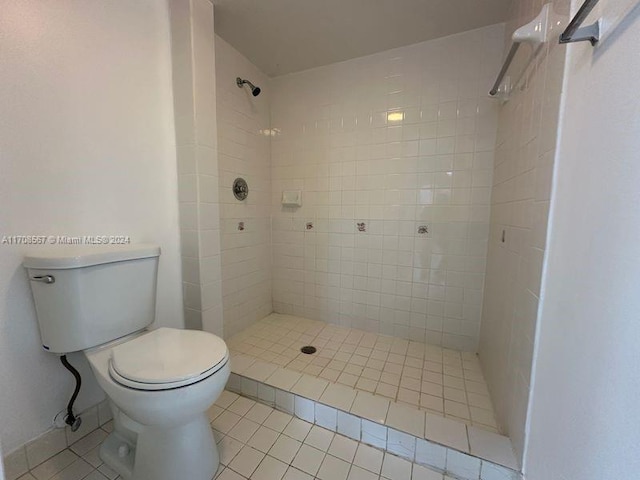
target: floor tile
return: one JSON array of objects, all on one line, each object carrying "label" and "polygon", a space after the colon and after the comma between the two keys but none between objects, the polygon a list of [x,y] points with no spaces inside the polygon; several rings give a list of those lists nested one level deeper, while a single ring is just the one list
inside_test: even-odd
[{"label": "floor tile", "polygon": [[346,461],[352,463],[358,446],[358,442],[340,435],[336,435],[333,439],[329,448],[328,453],[334,456]]},{"label": "floor tile", "polygon": [[220,457],[220,462],[225,465],[228,465],[244,446],[242,443],[230,437],[224,437],[218,444],[219,455]]},{"label": "floor tile", "polygon": [[245,480],[245,477],[242,476],[232,470],[227,468],[215,479],[218,480]]},{"label": "floor tile", "polygon": [[257,402],[244,397],[240,397],[230,405],[227,409],[228,410],[241,416],[244,416]]},{"label": "floor tile", "polygon": [[424,435],[425,413],[416,409],[392,402],[390,405],[386,421],[385,423],[389,426],[404,432],[410,433],[415,436],[422,438]]},{"label": "floor tile", "polygon": [[300,470],[293,467],[289,467],[282,480],[313,480],[312,476]]},{"label": "floor tile", "polygon": [[301,442],[305,439],[309,432],[312,426],[310,423],[294,417],[284,430],[283,433],[288,436],[293,438]]},{"label": "floor tile", "polygon": [[508,438],[472,426],[468,428],[470,447],[470,453],[474,455],[478,455],[493,462],[513,469],[517,469],[518,465],[511,443]]},{"label": "floor tile", "polygon": [[42,463],[31,471],[34,477],[38,480],[47,480],[64,469],[79,458],[73,451],[66,449],[58,454]]},{"label": "floor tile", "polygon": [[363,444],[359,444],[354,459],[354,464],[374,473],[378,474],[380,473],[384,455],[382,451]]},{"label": "floor tile", "polygon": [[269,456],[266,456],[252,475],[251,480],[281,480],[288,468],[287,464]]},{"label": "floor tile", "polygon": [[264,422],[263,425],[279,432],[282,432],[286,427],[293,417],[291,415],[278,411],[274,410]]},{"label": "floor tile", "polygon": [[239,398],[238,394],[231,392],[227,390],[224,390],[218,399],[215,404],[224,409],[230,406],[235,400]]},{"label": "floor tile", "polygon": [[300,373],[285,369],[279,368],[270,376],[265,380],[266,383],[274,387],[285,390],[290,391],[291,389],[302,376]]},{"label": "floor tile", "polygon": [[417,464],[414,464],[412,474],[411,480],[442,480],[444,476],[440,473]]},{"label": "floor tile", "polygon": [[334,436],[334,433],[330,431],[320,427],[314,425],[311,429],[304,443],[314,447],[324,452],[326,452],[329,448]]},{"label": "floor tile", "polygon": [[243,417],[227,410],[216,418],[212,423],[213,428],[225,434],[229,432],[240,420]]},{"label": "floor tile", "polygon": [[373,473],[358,466],[353,465],[346,480],[377,480],[380,478],[379,475]]},{"label": "floor tile", "polygon": [[316,476],[321,480],[346,480],[350,469],[351,464],[343,460],[330,455],[326,455]]},{"label": "floor tile", "polygon": [[351,413],[378,423],[384,423],[390,403],[388,399],[360,391],[357,395],[351,409]]},{"label": "floor tile", "polygon": [[308,375],[303,375],[291,389],[291,392],[309,399],[318,400],[329,384],[326,380],[319,379]]},{"label": "floor tile", "polygon": [[320,398],[320,402],[347,412],[350,410],[357,393],[354,389],[338,384],[329,384]]},{"label": "floor tile", "polygon": [[51,480],[79,480],[85,477],[95,469],[89,464],[85,461],[81,459],[77,459],[58,473],[51,477],[50,476]]},{"label": "floor tile", "polygon": [[426,436],[438,443],[451,447],[464,452],[468,452],[468,442],[466,430],[466,426],[458,422],[428,413],[426,415]]},{"label": "floor tile", "polygon": [[382,476],[390,480],[411,480],[412,464],[408,461],[390,454],[385,453],[382,468]]},{"label": "floor tile", "polygon": [[270,414],[273,410],[269,406],[259,403],[255,403],[255,405],[245,414],[245,418],[260,424],[262,424]]},{"label": "floor tile", "polygon": [[245,418],[241,418],[235,426],[229,431],[228,436],[233,438],[244,443],[247,443],[249,439],[253,436],[260,426],[261,425]]},{"label": "floor tile", "polygon": [[305,444],[303,444],[297,454],[292,463],[292,466],[309,474],[315,476],[324,458],[325,453],[315,448]]},{"label": "floor tile", "polygon": [[285,435],[281,435],[277,440],[268,453],[271,456],[288,464],[290,464],[300,448],[302,443]]},{"label": "floor tile", "polygon": [[253,473],[265,456],[265,454],[246,445],[235,457],[228,466],[232,470],[247,478],[249,478]]}]

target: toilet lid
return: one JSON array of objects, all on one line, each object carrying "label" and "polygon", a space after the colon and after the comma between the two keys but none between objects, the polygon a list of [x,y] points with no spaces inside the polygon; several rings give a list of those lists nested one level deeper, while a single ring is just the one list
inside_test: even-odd
[{"label": "toilet lid", "polygon": [[111,354],[110,371],[117,381],[136,388],[149,389],[159,389],[174,388],[193,383],[214,373],[218,365],[223,366],[228,358],[228,350],[224,340],[208,332],[167,328],[161,328],[114,347]]}]

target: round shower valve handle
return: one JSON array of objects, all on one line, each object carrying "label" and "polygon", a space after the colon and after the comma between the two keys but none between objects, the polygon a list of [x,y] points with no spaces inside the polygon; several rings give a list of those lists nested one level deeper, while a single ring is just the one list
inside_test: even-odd
[{"label": "round shower valve handle", "polygon": [[236,178],[233,184],[233,192],[236,199],[242,201],[246,199],[249,191],[247,182],[242,178]]}]

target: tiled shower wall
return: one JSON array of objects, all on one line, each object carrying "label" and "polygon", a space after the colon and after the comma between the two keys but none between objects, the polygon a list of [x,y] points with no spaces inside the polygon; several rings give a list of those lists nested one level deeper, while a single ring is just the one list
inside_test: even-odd
[{"label": "tiled shower wall", "polygon": [[[465,350],[476,350],[482,306],[498,103],[486,96],[501,63],[504,33],[502,24],[272,79],[272,172],[273,298],[276,311]],[[302,190],[302,208],[281,207],[282,190]],[[425,226],[428,233],[418,233]]]},{"label": "tiled shower wall", "polygon": [[[221,229],[221,257],[224,322],[224,334],[226,338],[246,328],[272,311],[271,294],[270,146],[269,90],[267,77],[244,57],[217,35],[215,41],[218,134],[219,198]],[[248,183],[250,191],[246,200],[240,202],[233,196],[232,185],[236,177],[243,177]],[[252,96],[248,87],[238,88],[235,81],[238,76],[249,80],[262,88],[261,94],[257,97]]]},{"label": "tiled shower wall", "polygon": [[[549,204],[564,64],[565,46],[550,40],[530,66],[523,82],[500,111],[491,211],[491,229],[479,353],[500,426],[511,438],[520,457],[524,449],[524,440],[542,267],[545,248]],[[544,2],[540,0],[512,1],[507,28],[506,44],[510,47],[510,35],[518,27],[527,23],[538,15]],[[562,27],[568,23],[569,0],[555,0],[553,4],[554,14]],[[512,72],[521,72],[528,63],[529,49],[519,53],[512,68]],[[560,32],[555,30],[549,37],[556,39]]]},{"label": "tiled shower wall", "polygon": [[207,0],[196,0],[189,2],[171,0],[169,4],[171,28],[173,88],[179,200],[185,327],[193,329],[202,329],[219,335],[223,332],[221,291],[219,210],[217,193],[218,173],[216,130],[216,90],[211,85],[215,67],[213,5]]}]

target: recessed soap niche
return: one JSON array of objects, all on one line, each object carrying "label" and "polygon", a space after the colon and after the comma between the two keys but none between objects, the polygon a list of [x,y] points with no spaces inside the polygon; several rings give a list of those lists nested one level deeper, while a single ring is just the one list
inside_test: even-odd
[{"label": "recessed soap niche", "polygon": [[301,190],[292,190],[290,191],[282,191],[282,206],[289,207],[302,207],[302,194]]}]

